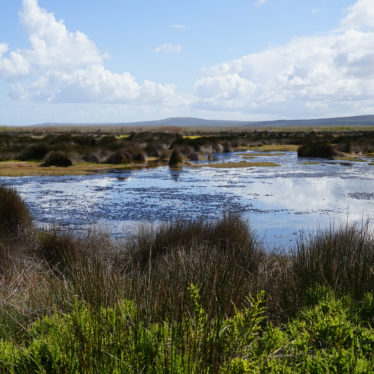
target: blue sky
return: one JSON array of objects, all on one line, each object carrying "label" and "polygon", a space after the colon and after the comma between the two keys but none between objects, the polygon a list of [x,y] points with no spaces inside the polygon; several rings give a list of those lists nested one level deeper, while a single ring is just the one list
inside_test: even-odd
[{"label": "blue sky", "polygon": [[174,116],[195,116],[214,119],[246,119],[306,118],[368,114],[374,114],[374,0],[237,0],[233,2],[222,0],[179,0],[110,0],[104,1],[13,0],[2,2],[0,16],[0,125],[20,125],[44,122],[113,122],[156,119]]}]

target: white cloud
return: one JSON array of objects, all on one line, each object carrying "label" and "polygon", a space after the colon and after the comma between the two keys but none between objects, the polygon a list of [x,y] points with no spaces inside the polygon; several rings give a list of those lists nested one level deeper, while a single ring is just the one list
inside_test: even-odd
[{"label": "white cloud", "polygon": [[180,24],[173,24],[175,25],[171,25],[170,27],[178,30],[186,30],[187,26],[186,28],[186,25]]},{"label": "white cloud", "polygon": [[348,15],[342,21],[343,25],[348,28],[369,28],[374,29],[374,0],[358,0],[356,3],[349,7],[348,11]]},{"label": "white cloud", "polygon": [[346,27],[339,31],[316,37],[295,38],[286,45],[267,49],[261,52],[248,55],[204,70],[205,75],[195,83],[195,93],[200,107],[213,110],[228,110],[269,115],[274,114],[279,117],[342,115],[354,113],[374,113],[374,30],[368,29],[370,19],[359,15],[372,13],[374,1],[359,0],[350,8],[347,16],[341,23]]},{"label": "white cloud", "polygon": [[167,43],[157,47],[154,49],[154,53],[158,54],[161,53],[179,53],[183,50],[182,49],[181,45],[171,43]]},{"label": "white cloud", "polygon": [[[72,32],[67,29],[63,21],[57,21],[54,15],[39,7],[37,0],[23,0],[23,6],[19,16],[29,35],[30,48],[8,52],[8,46],[4,43],[0,43],[0,75],[11,80],[10,96],[15,99],[22,100],[32,100],[52,102],[94,102],[142,104],[152,102],[157,102],[172,106],[178,104],[182,99],[176,94],[174,85],[164,85],[149,81],[138,83],[130,73],[126,72],[121,74],[114,73],[104,68],[104,61],[105,57],[88,37],[80,31]],[[31,83],[24,84],[23,76],[26,76]]]}]

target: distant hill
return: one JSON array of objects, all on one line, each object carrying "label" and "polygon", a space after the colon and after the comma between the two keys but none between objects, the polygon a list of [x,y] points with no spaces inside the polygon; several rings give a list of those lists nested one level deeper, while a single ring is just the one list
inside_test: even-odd
[{"label": "distant hill", "polygon": [[343,117],[331,118],[311,119],[289,120],[262,121],[254,122],[248,124],[248,126],[263,127],[261,126],[280,127],[329,127],[352,126],[374,126],[374,115],[365,115],[361,116]]},{"label": "distant hill", "polygon": [[108,123],[45,123],[32,125],[32,127],[57,127],[66,126],[73,127],[77,126],[120,127],[330,127],[353,126],[374,126],[374,115],[365,115],[361,116],[344,117],[330,118],[310,119],[288,120],[258,121],[214,120],[210,120],[188,117],[183,117],[169,118],[161,120],[130,122]]}]

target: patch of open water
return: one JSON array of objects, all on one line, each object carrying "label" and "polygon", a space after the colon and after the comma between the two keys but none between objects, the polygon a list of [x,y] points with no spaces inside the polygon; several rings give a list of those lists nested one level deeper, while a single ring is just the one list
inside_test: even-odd
[{"label": "patch of open water", "polygon": [[[374,218],[374,167],[364,162],[349,162],[339,163],[332,161],[298,159],[295,152],[288,152],[282,156],[266,156],[247,161],[279,163],[280,167],[265,167],[224,169],[184,167],[180,169],[172,169],[166,166],[150,169],[120,171],[86,176],[73,176],[1,178],[2,183],[15,187],[26,201],[38,225],[55,223],[73,229],[84,229],[96,223],[116,236],[123,236],[140,223],[156,223],[176,218],[194,219],[198,217],[213,218],[227,211],[241,212],[258,234],[260,239],[272,246],[281,244],[285,246],[295,241],[300,232],[308,232],[334,224],[349,222],[365,222]],[[244,159],[237,153],[219,154],[217,162],[229,161],[236,162]],[[306,161],[314,161],[318,164],[302,164]]]}]

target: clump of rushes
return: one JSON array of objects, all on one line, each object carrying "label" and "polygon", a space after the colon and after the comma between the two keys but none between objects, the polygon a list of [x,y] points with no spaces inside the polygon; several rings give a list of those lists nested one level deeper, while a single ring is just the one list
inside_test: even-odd
[{"label": "clump of rushes", "polygon": [[0,185],[0,233],[17,233],[19,229],[30,226],[32,219],[26,204],[23,200],[19,195],[15,189],[7,187]]},{"label": "clump of rushes", "polygon": [[179,164],[183,162],[183,158],[181,153],[180,153],[178,149],[174,148],[172,152],[169,160],[169,164],[170,166],[174,166]]},{"label": "clump of rushes", "polygon": [[67,167],[72,165],[72,162],[64,153],[56,151],[51,151],[45,156],[43,165],[41,166],[47,167],[52,166]]},{"label": "clump of rushes", "polygon": [[293,262],[292,269],[297,288],[301,290],[305,290],[318,283],[330,288],[340,295],[349,294],[357,299],[363,296],[365,293],[373,290],[374,280],[374,241],[372,236],[366,227],[360,227],[356,225],[342,226],[335,230],[329,230],[323,231],[312,237],[308,240],[299,241]]},{"label": "clump of rushes", "polygon": [[138,264],[145,265],[151,260],[154,261],[167,253],[172,252],[177,248],[184,248],[188,250],[195,246],[203,245],[223,251],[227,248],[232,247],[244,248],[249,251],[255,247],[255,240],[253,232],[249,230],[247,223],[238,215],[234,213],[229,213],[215,220],[207,220],[199,219],[191,221],[183,220],[178,220],[162,224],[156,229],[149,229],[143,228],[130,244],[132,248],[130,253],[133,260]]}]

